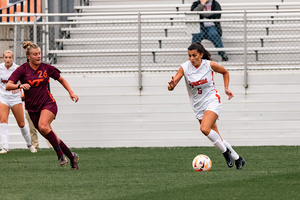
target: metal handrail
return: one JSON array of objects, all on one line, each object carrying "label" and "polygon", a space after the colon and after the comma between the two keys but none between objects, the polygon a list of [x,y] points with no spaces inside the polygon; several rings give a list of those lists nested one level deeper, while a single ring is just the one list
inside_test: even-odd
[{"label": "metal handrail", "polygon": [[[46,14],[42,13],[36,13],[34,14],[39,17],[64,16],[110,16],[117,15],[115,16],[132,15],[136,15],[136,17],[139,13],[142,15],[176,15],[180,14],[185,15],[197,15],[205,13],[206,14],[214,14],[218,13],[223,14],[241,14],[243,15],[245,11],[247,12],[245,13],[292,13],[290,12],[299,13],[300,9],[296,9],[294,10],[247,10],[231,11],[194,11],[166,12],[130,12],[124,13],[126,12],[105,13],[50,13]],[[33,17],[34,13],[20,13],[18,14],[2,14],[2,17],[16,17],[14,16],[20,17],[24,17],[28,16],[29,17]]]}]

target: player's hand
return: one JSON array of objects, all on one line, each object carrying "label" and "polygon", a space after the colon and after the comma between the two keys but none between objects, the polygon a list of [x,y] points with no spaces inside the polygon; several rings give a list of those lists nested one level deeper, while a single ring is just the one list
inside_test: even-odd
[{"label": "player's hand", "polygon": [[32,87],[27,83],[23,84],[21,84],[19,88],[24,90],[28,90]]},{"label": "player's hand", "polygon": [[73,93],[71,93],[70,96],[71,100],[74,101],[75,101],[75,103],[79,100],[78,96]]},{"label": "player's hand", "polygon": [[228,97],[228,101],[229,100],[234,97],[233,93],[228,89],[225,89],[225,92]]},{"label": "player's hand", "polygon": [[170,91],[174,89],[176,85],[174,77],[172,75],[172,78],[170,82],[168,82],[169,86],[168,84],[168,90]]}]

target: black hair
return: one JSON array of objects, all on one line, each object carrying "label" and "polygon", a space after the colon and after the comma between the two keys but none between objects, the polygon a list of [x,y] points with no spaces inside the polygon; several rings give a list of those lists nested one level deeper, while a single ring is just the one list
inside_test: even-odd
[{"label": "black hair", "polygon": [[202,59],[211,60],[212,62],[213,58],[212,60],[210,52],[207,51],[200,42],[196,42],[192,44],[188,47],[188,50],[197,50],[197,52],[201,54],[202,52],[203,54],[203,55]]}]

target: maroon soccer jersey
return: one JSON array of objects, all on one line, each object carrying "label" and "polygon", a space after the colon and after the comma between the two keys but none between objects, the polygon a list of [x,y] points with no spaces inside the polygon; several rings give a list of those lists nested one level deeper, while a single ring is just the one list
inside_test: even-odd
[{"label": "maroon soccer jersey", "polygon": [[30,67],[29,63],[25,63],[17,68],[12,74],[9,79],[15,83],[19,80],[23,84],[27,83],[31,85],[31,88],[28,90],[24,90],[25,96],[25,105],[28,112],[40,112],[42,109],[45,103],[55,102],[55,100],[50,92],[48,88],[49,80],[50,77],[57,81],[60,77],[60,71],[53,66],[43,63],[40,64],[38,68],[34,70]]}]

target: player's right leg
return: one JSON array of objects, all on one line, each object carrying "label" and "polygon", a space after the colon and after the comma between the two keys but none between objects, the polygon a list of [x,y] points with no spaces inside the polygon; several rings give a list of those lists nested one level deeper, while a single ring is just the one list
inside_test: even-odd
[{"label": "player's right leg", "polygon": [[2,146],[2,151],[1,149],[0,153],[7,153],[9,152],[8,147],[9,136],[8,129],[8,119],[10,108],[7,104],[5,104],[3,100],[0,100],[0,130]]}]

